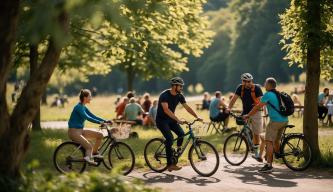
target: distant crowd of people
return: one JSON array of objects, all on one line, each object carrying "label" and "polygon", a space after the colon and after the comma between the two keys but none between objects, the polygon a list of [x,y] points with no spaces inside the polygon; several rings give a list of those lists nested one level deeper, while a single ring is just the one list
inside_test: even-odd
[{"label": "distant crowd of people", "polygon": [[[130,91],[130,92],[127,93],[125,97],[122,98],[118,97],[115,103],[116,107],[115,109],[116,115],[116,119],[128,120],[129,121],[134,121],[136,125],[154,126],[156,124],[155,120],[157,111],[157,100],[152,100],[149,93],[146,93],[141,97],[136,98],[134,93]],[[143,102],[142,100],[143,97]]]}]

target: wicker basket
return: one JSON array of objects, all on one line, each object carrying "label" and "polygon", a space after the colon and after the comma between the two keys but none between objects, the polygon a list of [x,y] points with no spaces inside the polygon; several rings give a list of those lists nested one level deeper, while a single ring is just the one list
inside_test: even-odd
[{"label": "wicker basket", "polygon": [[111,132],[113,137],[119,140],[124,139],[130,138],[129,137],[131,130],[131,125],[127,124],[122,124],[111,128]]}]

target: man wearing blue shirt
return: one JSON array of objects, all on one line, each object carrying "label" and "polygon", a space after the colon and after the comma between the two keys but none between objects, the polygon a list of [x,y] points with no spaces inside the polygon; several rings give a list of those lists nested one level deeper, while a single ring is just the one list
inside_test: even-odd
[{"label": "man wearing blue shirt", "polygon": [[[265,137],[266,151],[267,163],[264,167],[259,170],[259,172],[265,172],[267,173],[272,171],[273,151],[278,152],[279,150],[279,142],[284,128],[288,123],[288,117],[281,115],[276,109],[280,109],[279,104],[276,88],[277,83],[274,78],[271,77],[266,79],[265,84],[265,88],[267,92],[264,94],[260,101],[248,114],[243,117],[247,119],[251,116],[256,113],[256,111],[260,109],[264,106],[267,106],[269,116],[270,120],[269,124],[267,125]],[[275,109],[271,106],[274,105]]]},{"label": "man wearing blue shirt", "polygon": [[328,112],[328,108],[325,106],[327,97],[329,96],[329,90],[328,88],[324,88],[323,92],[318,95],[318,116],[319,120],[323,121],[325,118]]}]

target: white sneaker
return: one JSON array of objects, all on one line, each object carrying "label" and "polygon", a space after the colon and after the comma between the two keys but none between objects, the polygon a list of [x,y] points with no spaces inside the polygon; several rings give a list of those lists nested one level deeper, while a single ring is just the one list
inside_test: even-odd
[{"label": "white sneaker", "polygon": [[98,153],[94,155],[92,155],[92,159],[93,158],[103,159],[104,157]]},{"label": "white sneaker", "polygon": [[93,159],[92,160],[90,156],[85,156],[83,159],[88,163],[93,165],[97,165],[97,164]]}]

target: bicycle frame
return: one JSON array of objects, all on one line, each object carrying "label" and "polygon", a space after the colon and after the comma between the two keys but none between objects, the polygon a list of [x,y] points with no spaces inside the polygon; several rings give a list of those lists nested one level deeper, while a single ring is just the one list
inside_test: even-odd
[{"label": "bicycle frame", "polygon": [[[173,143],[174,143],[180,139],[183,138],[187,137],[187,139],[185,143],[186,144],[183,144],[182,150],[179,152],[178,153],[176,157],[179,158],[185,151],[185,150],[190,142],[191,140],[194,147],[198,138],[195,135],[191,127],[191,125],[189,125],[189,130],[184,136],[175,138],[174,140],[173,138]],[[161,144],[156,151],[156,152],[161,151],[163,151],[165,149],[165,145],[163,145]],[[197,147],[195,147],[195,149],[198,155]],[[166,158],[166,155],[164,156],[165,155],[161,156]],[[163,149],[162,147],[160,151],[160,147],[162,146],[163,146]]]}]

